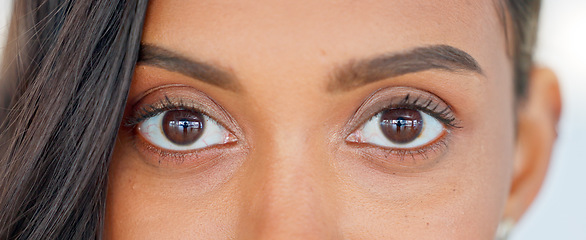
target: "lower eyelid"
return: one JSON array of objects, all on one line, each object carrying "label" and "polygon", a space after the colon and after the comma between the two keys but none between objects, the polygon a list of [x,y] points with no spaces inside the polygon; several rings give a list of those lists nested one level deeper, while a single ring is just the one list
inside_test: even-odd
[{"label": "lower eyelid", "polygon": [[224,144],[215,145],[190,151],[178,152],[165,150],[154,146],[146,139],[138,133],[134,133],[132,142],[134,147],[138,152],[140,158],[144,160],[147,164],[157,168],[163,167],[168,168],[200,168],[214,164],[222,156],[233,150],[237,142],[232,142]]},{"label": "lower eyelid", "polygon": [[420,148],[410,149],[391,149],[373,145],[361,143],[348,143],[348,144],[352,150],[353,154],[357,154],[362,161],[374,168],[383,172],[391,173],[402,172],[418,172],[430,169],[438,163],[449,150],[448,148],[450,140],[449,133],[446,132],[443,136],[435,140],[430,144]]}]

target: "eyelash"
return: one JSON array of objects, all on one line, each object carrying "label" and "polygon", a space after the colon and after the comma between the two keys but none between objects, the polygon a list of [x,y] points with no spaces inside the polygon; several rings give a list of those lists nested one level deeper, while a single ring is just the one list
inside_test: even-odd
[{"label": "eyelash", "polygon": [[[412,99],[411,94],[407,94],[398,104],[391,104],[377,112],[371,118],[375,116],[382,111],[392,108],[404,108],[423,111],[438,119],[448,127],[457,128],[461,128],[457,120],[449,106],[444,107],[440,110],[436,109],[442,104],[438,103],[433,104],[433,98],[428,98],[420,104],[421,96],[416,97]],[[130,127],[134,127],[143,121],[151,117],[153,117],[163,112],[171,110],[190,110],[200,112],[202,111],[182,101],[175,103],[166,95],[156,104],[149,104],[140,108],[133,113],[132,116],[127,119],[125,126]],[[209,114],[203,113],[204,114],[209,116]]]},{"label": "eyelash", "polygon": [[[149,91],[143,95],[135,102],[127,108],[122,124],[124,132],[121,136],[136,149],[136,153],[147,163],[156,167],[181,168],[188,166],[195,168],[209,167],[219,162],[215,161],[223,156],[230,156],[245,150],[244,146],[241,141],[241,131],[225,110],[217,103],[202,92],[187,86],[170,85],[157,88]],[[160,145],[161,141],[166,143],[170,141],[164,133],[161,125],[154,126],[162,130],[154,135],[146,134],[145,122],[150,121],[154,124],[153,119],[158,117],[161,121],[165,113],[180,110],[201,113],[207,126],[197,141],[190,144],[187,150],[184,145],[182,149],[170,148]],[[214,132],[212,124],[222,130],[222,135],[229,138],[223,139],[221,144],[214,143],[219,133]],[[208,145],[209,137],[214,137]]]},{"label": "eyelash", "polygon": [[432,97],[428,98],[421,103],[419,102],[422,100],[422,96],[417,96],[412,100],[411,94],[407,94],[400,102],[396,104],[392,104],[382,109],[372,116],[373,118],[377,114],[387,109],[394,108],[405,108],[415,110],[419,110],[424,112],[434,117],[439,120],[448,127],[455,128],[461,128],[457,119],[454,115],[452,109],[448,106],[443,107],[440,109],[437,108],[440,107],[441,103],[433,103]]},{"label": "eyelash", "polygon": [[[462,128],[451,107],[445,103],[439,102],[439,98],[434,101],[433,97],[422,94],[411,94],[407,93],[402,99],[397,102],[387,104],[382,107],[366,120],[357,125],[359,128],[383,111],[394,108],[402,108],[422,111],[439,120],[446,127],[446,133],[435,141],[425,146],[411,149],[402,149],[390,148],[363,143],[350,143],[354,145],[366,146],[365,150],[372,155],[372,160],[380,159],[380,153],[383,152],[384,159],[394,158],[398,158],[398,162],[404,163],[406,158],[410,157],[414,162],[418,159],[429,159],[429,155],[444,153],[449,144],[449,138],[447,135],[454,129],[458,129]],[[383,165],[390,164],[383,161]],[[357,130],[356,128],[353,132]]]},{"label": "eyelash", "polygon": [[[397,108],[402,108],[422,111],[437,119],[445,125],[448,135],[452,129],[457,129],[462,128],[449,105],[440,101],[440,100],[424,94],[412,94],[408,93],[400,100],[396,100],[391,103],[386,104],[358,126],[362,126],[367,121],[371,119],[386,109]],[[211,116],[196,105],[184,102],[180,97],[173,100],[167,95],[163,95],[161,99],[151,104],[146,104],[136,109],[125,121],[124,126],[131,128],[136,128],[138,124],[148,119],[166,111],[175,110],[189,110],[199,112],[207,116]],[[378,155],[377,160],[383,152],[385,160],[391,157],[398,158],[399,162],[404,162],[406,158],[410,157],[415,161],[418,159],[429,159],[428,155],[438,153],[444,152],[448,145],[449,140],[447,136],[442,136],[434,142],[422,147],[411,149],[400,149],[388,148],[366,144],[366,148],[367,152],[373,151],[374,156]],[[365,147],[364,143],[357,143]]]},{"label": "eyelash", "polygon": [[164,97],[155,104],[150,104],[141,107],[133,113],[131,117],[126,120],[125,126],[132,128],[136,127],[139,124],[143,121],[147,119],[155,116],[163,112],[173,110],[189,110],[197,112],[200,112],[205,115],[210,116],[208,114],[195,107],[180,100],[178,103],[174,102],[165,94]]}]

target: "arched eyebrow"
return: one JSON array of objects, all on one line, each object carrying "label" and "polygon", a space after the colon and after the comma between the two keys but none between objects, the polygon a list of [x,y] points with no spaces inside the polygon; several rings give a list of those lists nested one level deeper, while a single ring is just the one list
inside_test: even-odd
[{"label": "arched eyebrow", "polygon": [[221,67],[195,60],[189,59],[181,55],[161,47],[145,44],[141,44],[137,64],[144,64],[164,69],[172,72],[176,72],[191,78],[229,90],[236,92],[240,90],[240,86],[231,72],[223,69]]},{"label": "arched eyebrow", "polygon": [[[473,72],[483,75],[483,71],[476,60],[470,55],[462,50],[446,45],[434,45],[421,47],[403,52],[380,55],[371,58],[350,61],[334,71],[334,76],[328,85],[328,92],[347,91],[366,84],[411,73],[435,69],[457,72]],[[197,80],[236,92],[242,89],[233,74],[217,66],[188,58],[161,47],[141,43],[139,57],[137,64],[143,64],[157,67],[182,74]]]},{"label": "arched eyebrow", "polygon": [[347,91],[370,83],[407,74],[429,70],[436,69],[454,72],[470,72],[484,75],[483,71],[477,61],[469,54],[464,51],[448,45],[433,45],[413,49],[403,52],[380,55],[371,58],[351,61],[335,70],[327,88],[329,92]]}]

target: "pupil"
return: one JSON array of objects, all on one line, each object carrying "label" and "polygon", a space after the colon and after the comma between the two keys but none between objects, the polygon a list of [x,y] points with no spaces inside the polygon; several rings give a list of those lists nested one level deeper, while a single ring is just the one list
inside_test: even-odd
[{"label": "pupil", "polygon": [[384,112],[381,117],[381,121],[380,126],[383,133],[389,140],[393,142],[402,144],[410,142],[416,139],[420,134],[422,130],[423,126],[423,122],[421,114],[417,110],[407,109],[402,109],[389,109]]},{"label": "pupil", "polygon": [[203,120],[204,120],[202,113],[186,110],[172,110],[174,111],[169,111],[164,115],[162,124],[163,126],[163,131],[168,140],[176,144],[181,145],[188,145],[193,143],[201,137],[203,130],[204,124]]},{"label": "pupil", "polygon": [[406,124],[404,124],[405,119],[402,117],[400,117],[398,118],[396,123],[397,127],[400,127]]}]

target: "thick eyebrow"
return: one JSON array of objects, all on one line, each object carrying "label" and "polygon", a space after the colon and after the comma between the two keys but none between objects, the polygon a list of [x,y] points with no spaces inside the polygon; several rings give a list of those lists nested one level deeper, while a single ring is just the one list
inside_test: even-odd
[{"label": "thick eyebrow", "polygon": [[381,55],[366,59],[360,60],[353,60],[334,71],[334,77],[328,85],[328,92],[346,91],[364,85],[381,80],[400,76],[405,74],[419,72],[434,69],[443,70],[453,72],[472,72],[484,75],[482,70],[477,61],[467,53],[454,47],[446,45],[433,45],[413,49],[403,52]]},{"label": "thick eyebrow", "polygon": [[176,72],[191,78],[214,85],[227,90],[238,91],[240,87],[234,76],[229,72],[213,65],[198,61],[189,59],[188,58],[161,47],[145,44],[141,44],[137,64],[143,64],[157,67],[165,69],[169,71]]}]

